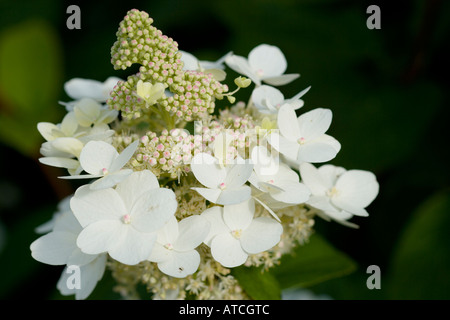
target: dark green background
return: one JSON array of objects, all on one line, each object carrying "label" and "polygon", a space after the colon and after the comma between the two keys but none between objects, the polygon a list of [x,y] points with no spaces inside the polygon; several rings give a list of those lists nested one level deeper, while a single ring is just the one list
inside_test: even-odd
[{"label": "dark green background", "polygon": [[[42,139],[35,128],[39,121],[60,122],[65,111],[56,101],[69,101],[63,90],[64,82],[74,77],[90,78],[103,81],[110,76],[126,77],[130,72],[114,71],[110,62],[110,51],[118,24],[130,8],[147,11],[154,20],[154,25],[178,42],[180,49],[191,52],[202,60],[216,60],[228,51],[245,56],[258,44],[265,43],[279,46],[288,60],[288,73],[301,73],[301,78],[279,89],[289,98],[311,84],[312,88],[305,98],[305,111],[318,107],[331,108],[334,118],[329,133],[341,142],[342,150],[331,163],[350,169],[370,170],[376,174],[380,185],[379,196],[368,209],[370,217],[353,219],[361,228],[357,230],[318,220],[316,228],[330,243],[355,261],[359,268],[350,275],[333,279],[310,287],[315,293],[328,295],[335,299],[450,299],[450,211],[448,138],[450,25],[448,1],[434,1],[278,0],[202,1],[198,0],[134,1],[93,1],[81,4],[81,30],[68,30],[66,8],[75,1],[0,1],[0,219],[4,228],[3,249],[0,253],[0,298],[16,299],[31,295],[35,298],[46,299],[53,297],[61,268],[43,265],[31,259],[29,245],[37,236],[32,229],[50,218],[58,200],[73,191],[73,186],[56,178],[62,171],[41,166],[37,160]],[[368,30],[366,9],[372,3],[381,7],[381,30]],[[368,290],[366,286],[368,265],[378,265],[381,269],[381,290]],[[229,80],[236,74],[229,72]],[[243,98],[251,92],[242,92]]]}]

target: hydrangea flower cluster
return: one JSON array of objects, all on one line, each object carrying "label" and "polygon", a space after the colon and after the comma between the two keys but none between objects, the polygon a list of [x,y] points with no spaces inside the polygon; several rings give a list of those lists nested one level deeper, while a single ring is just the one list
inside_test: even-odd
[{"label": "hydrangea flower cluster", "polygon": [[[248,296],[231,273],[231,268],[259,266],[266,270],[279,263],[280,258],[298,245],[305,245],[312,234],[315,216],[356,227],[349,219],[354,216],[368,216],[366,208],[378,194],[378,184],[373,173],[361,170],[348,170],[328,164],[314,166],[333,159],[342,147],[337,140],[326,133],[331,125],[332,110],[320,108],[297,115],[297,111],[305,105],[302,98],[310,88],[304,89],[289,100],[275,87],[292,82],[299,74],[285,74],[287,62],[279,47],[265,44],[255,47],[246,58],[229,52],[215,62],[201,61],[191,54],[178,49],[177,43],[154,27],[147,13],[133,9],[121,21],[111,53],[114,69],[126,69],[134,64],[141,64],[139,72],[125,80],[110,78],[103,82],[85,79],[73,79],[66,83],[65,90],[74,101],[64,103],[67,113],[60,124],[38,123],[38,130],[46,141],[42,144],[40,161],[44,164],[67,169],[68,174],[59,178],[87,182],[60,203],[52,219],[35,230],[42,235],[31,244],[31,256],[42,263],[66,266],[57,285],[62,294],[84,299],[90,295],[107,268],[117,282],[116,289],[125,298],[136,298],[138,284],[145,284],[152,299],[183,299],[189,296],[199,299],[244,299]],[[233,80],[238,89],[230,93],[226,84],[226,66],[243,75]],[[248,103],[236,102],[233,95],[237,90],[248,87],[254,82]],[[74,287],[68,270],[80,268],[81,284]],[[222,100],[226,107],[216,111],[216,100]]]}]

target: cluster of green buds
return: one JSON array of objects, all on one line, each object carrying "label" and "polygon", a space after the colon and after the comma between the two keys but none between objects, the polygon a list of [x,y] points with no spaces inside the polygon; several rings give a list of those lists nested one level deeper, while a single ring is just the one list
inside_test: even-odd
[{"label": "cluster of green buds", "polygon": [[[183,63],[180,59],[181,55],[178,49],[178,44],[173,39],[166,36],[159,30],[152,25],[153,21],[146,12],[134,9],[129,11],[120,24],[117,34],[117,40],[111,49],[112,63],[115,69],[126,69],[136,63],[141,65],[137,74],[129,76],[127,80],[119,82],[111,93],[111,97],[107,102],[110,107],[122,111],[122,116],[127,119],[135,119],[143,117],[153,111],[165,120],[175,117],[175,123],[181,121],[191,121],[203,118],[214,111],[215,105],[215,99],[223,99],[224,94],[228,93],[228,87],[215,79],[213,75],[197,71],[183,71]],[[157,90],[154,97],[140,95],[136,87],[140,81],[148,86],[164,87],[163,91]]]}]

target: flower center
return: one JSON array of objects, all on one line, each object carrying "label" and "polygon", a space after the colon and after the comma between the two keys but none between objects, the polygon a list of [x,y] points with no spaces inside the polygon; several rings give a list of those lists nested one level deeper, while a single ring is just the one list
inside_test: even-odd
[{"label": "flower center", "polygon": [[262,69],[258,69],[256,72],[256,74],[260,77],[262,77],[264,75],[264,71]]},{"label": "flower center", "polygon": [[123,223],[128,224],[130,224],[131,220],[131,216],[128,214],[126,214],[122,217]]},{"label": "flower center", "polygon": [[219,186],[219,189],[223,190],[226,189],[226,184],[225,183],[221,183]]},{"label": "flower center", "polygon": [[109,171],[105,168],[103,168],[102,171],[103,175],[109,174],[108,173]]},{"label": "flower center", "polygon": [[164,249],[165,248],[169,250],[173,250],[173,245],[170,243],[168,243],[164,245]]},{"label": "flower center", "polygon": [[327,194],[329,197],[333,197],[339,194],[339,191],[335,188],[337,187],[332,186],[334,187],[330,188],[327,192]]},{"label": "flower center", "polygon": [[302,137],[297,140],[298,144],[303,145],[305,143],[305,139],[306,138]]},{"label": "flower center", "polygon": [[239,239],[240,239],[240,238],[242,235],[242,229],[236,229],[238,230],[233,230],[231,233],[234,238]]}]

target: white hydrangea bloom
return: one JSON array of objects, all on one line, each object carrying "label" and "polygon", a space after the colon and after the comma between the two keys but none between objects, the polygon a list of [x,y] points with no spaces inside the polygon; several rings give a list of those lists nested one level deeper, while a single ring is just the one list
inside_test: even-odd
[{"label": "white hydrangea bloom", "polygon": [[249,254],[256,254],[268,250],[277,244],[280,240],[281,235],[283,231],[282,225],[273,219],[266,217],[260,217],[254,218],[255,207],[254,200],[252,199],[233,205],[227,205],[223,207],[215,206],[204,211],[201,215],[211,223],[211,229],[204,243],[210,247],[213,258],[224,266],[229,268],[239,266],[245,263]]},{"label": "white hydrangea bloom", "polygon": [[249,180],[252,185],[260,191],[264,193],[268,193],[274,200],[290,205],[300,204],[305,202],[309,199],[310,191],[303,183],[301,183],[298,174],[288,166],[280,161],[279,157],[270,154],[266,147],[262,146],[255,146],[252,150],[252,154],[251,158],[254,165],[254,170],[252,175]]},{"label": "white hydrangea bloom", "polygon": [[228,164],[225,166],[221,166],[218,159],[206,153],[199,153],[192,158],[191,169],[194,175],[199,182],[207,188],[192,188],[209,201],[218,204],[224,205],[240,203],[250,198],[251,194],[251,188],[245,184],[252,173],[253,165],[244,160],[241,161],[237,160],[232,164]]},{"label": "white hydrangea bloom", "polygon": [[308,92],[311,87],[309,87],[303,90],[290,99],[285,99],[281,91],[271,86],[265,85],[261,85],[253,90],[252,95],[252,101],[258,110],[260,112],[264,114],[277,114],[280,107],[285,104],[290,104],[294,110],[300,109],[304,105],[304,101],[299,99]]},{"label": "white hydrangea bloom", "polygon": [[125,148],[120,155],[112,145],[102,141],[90,141],[84,146],[80,154],[80,164],[83,170],[90,174],[84,175],[76,175],[60,177],[66,179],[86,179],[101,178],[90,184],[92,190],[108,188],[112,187],[123,180],[131,174],[134,171],[130,169],[122,169],[125,164],[130,160],[137,148],[140,140],[137,140]]},{"label": "white hydrangea bloom", "polygon": [[79,160],[81,152],[85,144],[90,141],[109,141],[116,131],[109,129],[108,123],[114,120],[117,116],[117,112],[111,112],[103,108],[93,100],[88,99],[84,99],[76,103],[73,111],[68,112],[61,123],[56,125],[48,122],[40,122],[37,126],[38,130],[46,141],[41,145],[40,152],[44,157],[38,159],[42,163],[51,166],[66,168],[71,175],[78,175],[82,170]]},{"label": "white hydrangea bloom", "polygon": [[271,85],[283,85],[291,82],[300,76],[297,74],[284,74],[287,68],[287,62],[285,56],[278,47],[266,44],[260,44],[249,52],[248,59],[244,57],[236,55],[232,55],[226,58],[225,61],[228,66],[235,71],[248,77],[259,87],[263,81]]},{"label": "white hydrangea bloom", "polygon": [[174,192],[169,189],[159,187],[159,183],[155,175],[147,170],[132,173],[128,178],[118,184],[115,189],[111,188],[96,190],[91,190],[89,186],[83,186],[78,189],[71,201],[71,209],[83,228],[77,239],[77,244],[84,253],[95,254],[106,252],[114,259],[124,264],[133,265],[145,260],[149,257],[156,241],[158,231],[175,214],[177,203]]},{"label": "white hydrangea bloom", "polygon": [[300,164],[301,162],[315,163],[326,162],[334,158],[340,150],[341,146],[339,142],[334,138],[324,133],[330,128],[332,117],[332,110],[320,108],[304,113],[297,118],[295,111],[288,103],[279,108],[277,121],[280,134],[276,132],[271,133],[268,137],[269,144],[290,160]]},{"label": "white hydrangea bloom", "polygon": [[200,216],[196,215],[182,219],[179,223],[174,216],[166,224],[158,233],[157,241],[148,261],[157,262],[158,268],[165,274],[178,278],[182,278],[194,273],[197,270],[200,263],[200,254],[194,249],[203,242],[209,232],[210,224],[207,220]]},{"label": "white hydrangea bloom", "polygon": [[[30,246],[32,257],[37,261],[51,265],[66,265],[57,286],[63,295],[75,294],[76,299],[85,299],[91,294],[97,283],[102,278],[106,265],[106,254],[89,254],[83,253],[77,245],[77,238],[83,228],[69,209],[59,214],[54,222],[54,226],[52,231],[35,240]],[[69,288],[66,281],[71,274],[66,272],[68,266],[75,266],[80,268],[80,288],[73,287]]]},{"label": "white hydrangea bloom", "polygon": [[300,173],[303,181],[311,191],[312,195],[306,203],[315,208],[319,209],[327,216],[339,222],[345,222],[355,215],[360,216],[368,216],[368,212],[364,209],[378,196],[379,185],[374,174],[368,171],[358,170],[346,170],[341,167],[337,167],[329,164],[316,168],[312,164],[306,163],[300,164]]}]

